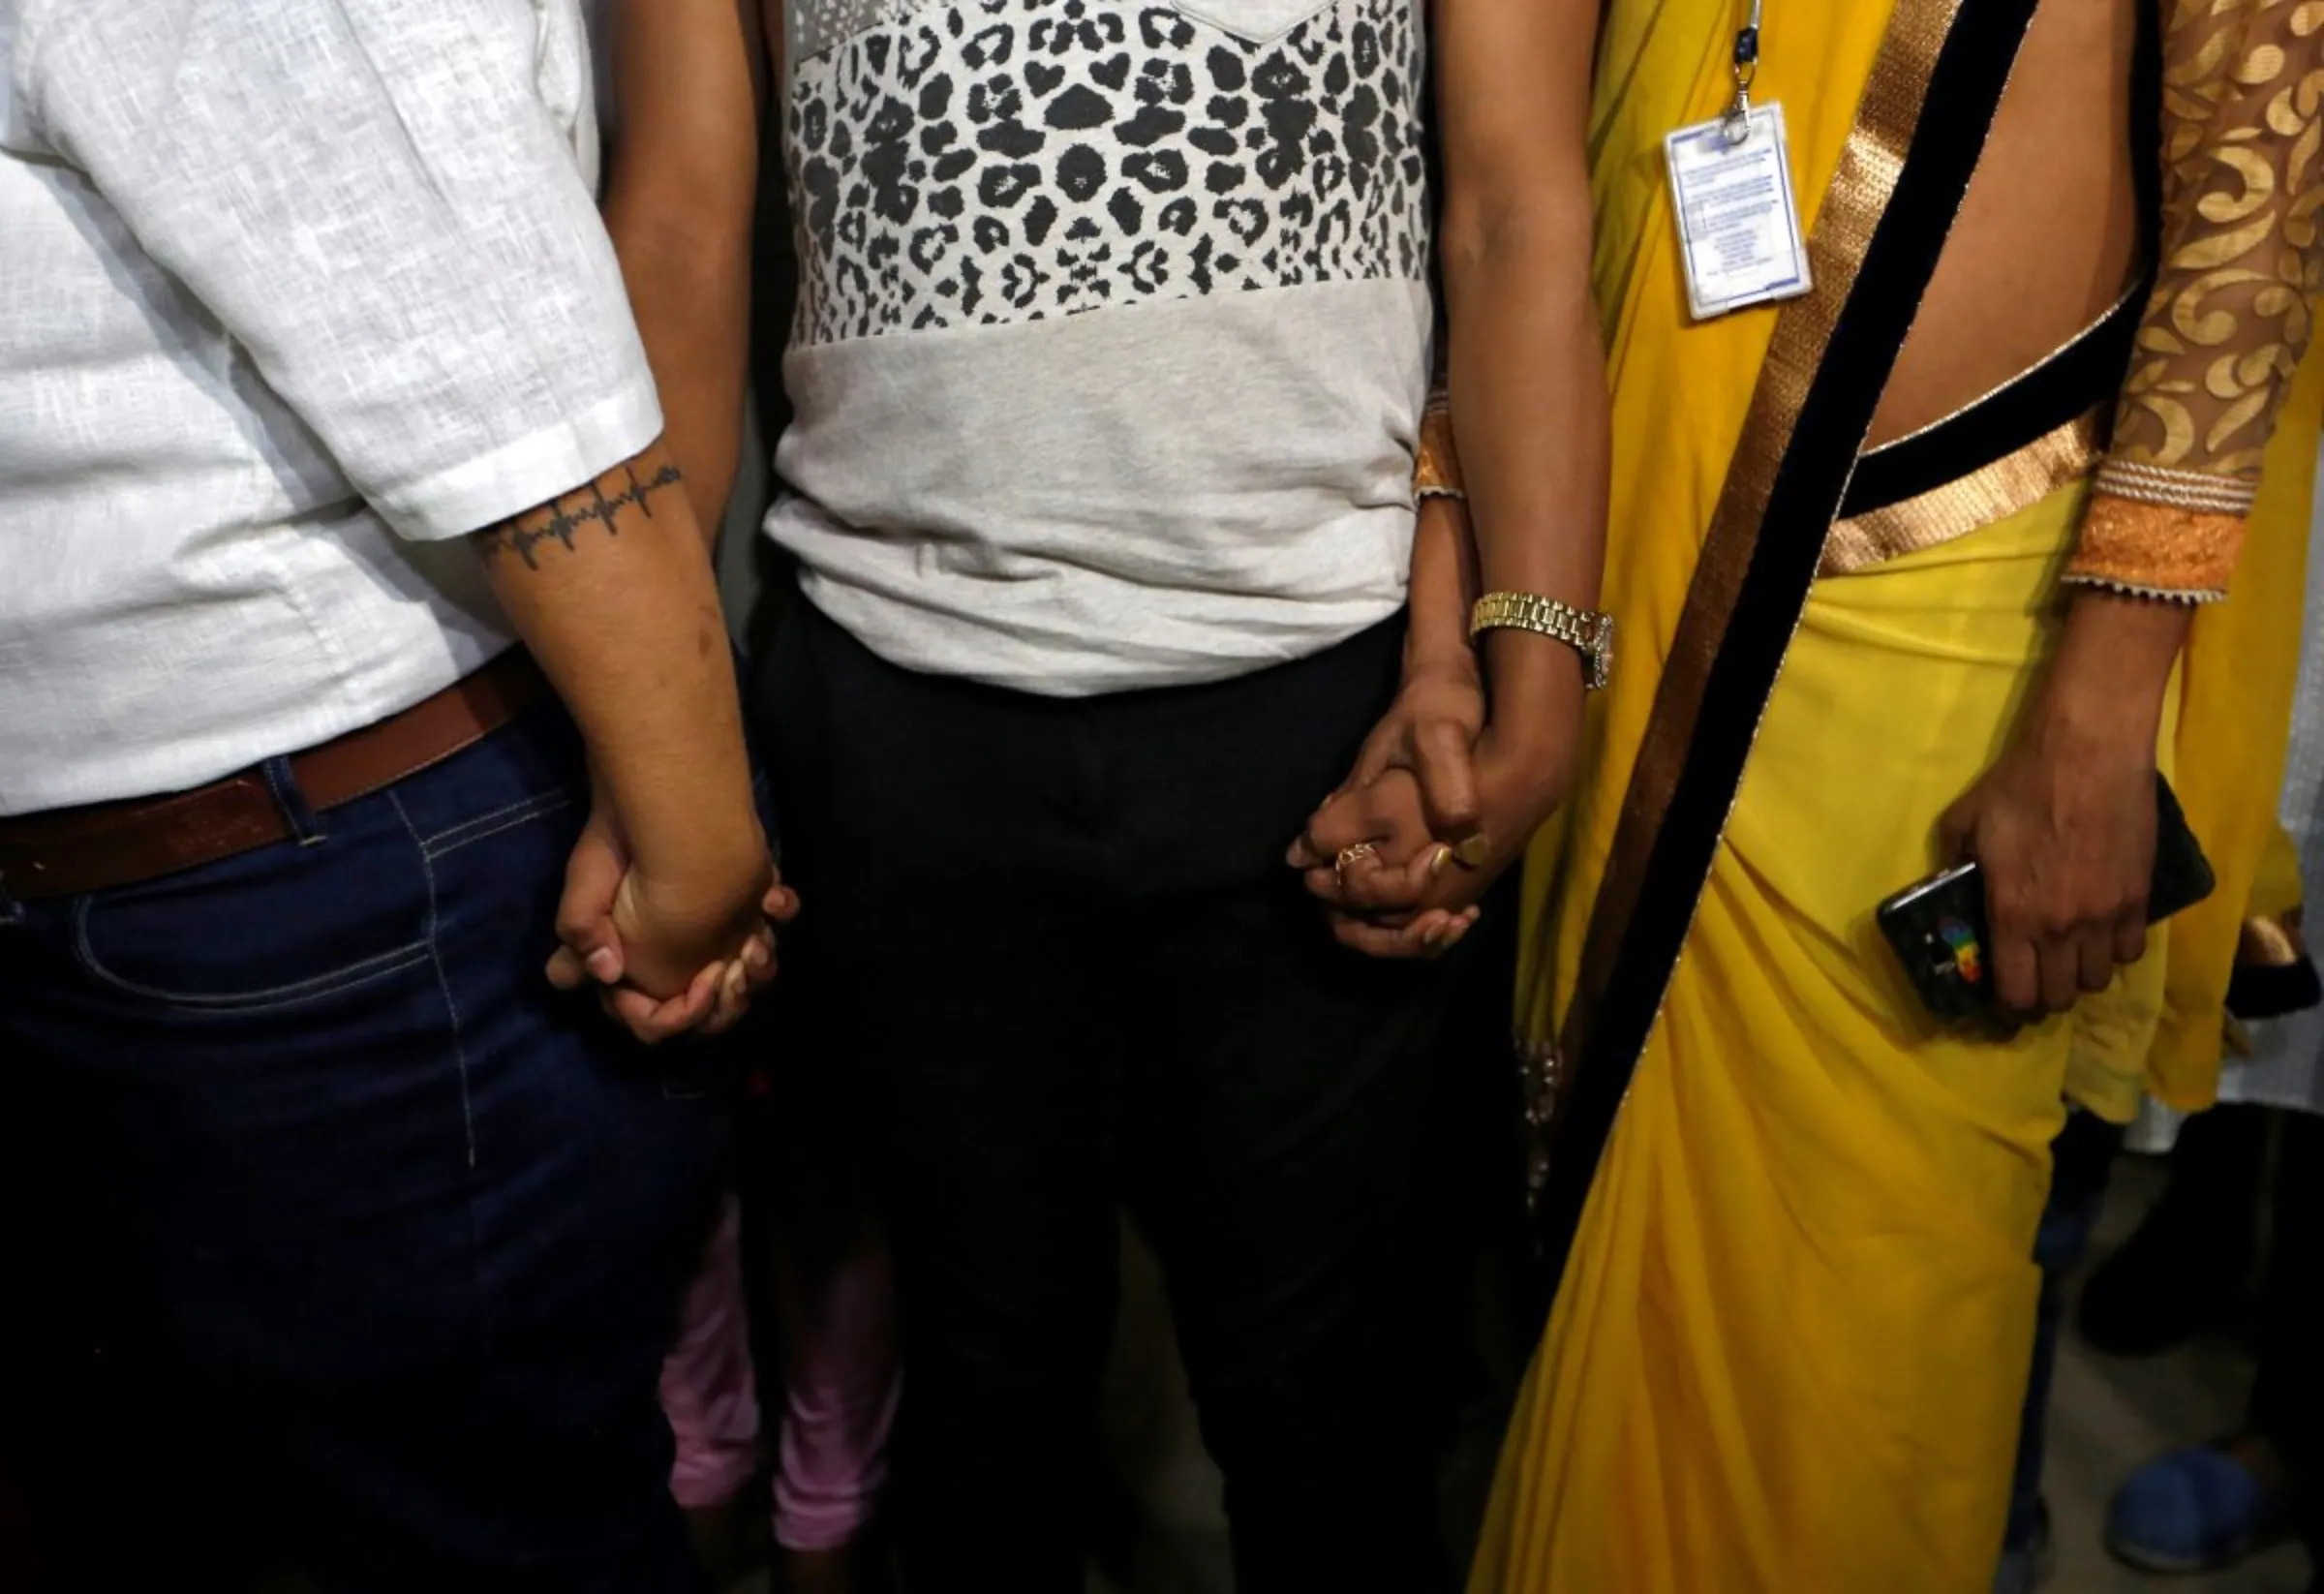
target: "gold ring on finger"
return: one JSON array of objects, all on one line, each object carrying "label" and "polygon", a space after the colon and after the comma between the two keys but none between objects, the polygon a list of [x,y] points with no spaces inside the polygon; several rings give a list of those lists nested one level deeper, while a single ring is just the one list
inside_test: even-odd
[{"label": "gold ring on finger", "polygon": [[1333,865],[1336,883],[1341,892],[1345,892],[1347,872],[1351,866],[1361,861],[1377,855],[1377,847],[1373,843],[1366,841],[1353,843],[1341,849],[1335,857]]}]

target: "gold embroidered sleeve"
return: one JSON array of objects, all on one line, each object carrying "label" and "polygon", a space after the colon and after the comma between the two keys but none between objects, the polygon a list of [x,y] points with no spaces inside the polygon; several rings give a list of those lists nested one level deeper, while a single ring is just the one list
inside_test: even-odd
[{"label": "gold embroidered sleeve", "polygon": [[2167,598],[2201,602],[2224,597],[2280,402],[2310,339],[2310,296],[2324,279],[2324,252],[2319,252],[2320,138],[2324,138],[2324,0],[2165,0],[2162,210],[2158,273],[2119,405],[2112,442],[2066,579]]}]

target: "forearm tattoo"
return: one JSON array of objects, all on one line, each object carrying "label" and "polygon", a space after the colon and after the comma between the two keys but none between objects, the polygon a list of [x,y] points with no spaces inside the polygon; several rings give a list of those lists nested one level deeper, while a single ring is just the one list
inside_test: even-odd
[{"label": "forearm tattoo", "polygon": [[608,494],[603,477],[548,505],[475,535],[488,565],[510,553],[522,560],[528,569],[538,569],[541,545],[552,541],[572,552],[577,532],[592,524],[601,525],[608,535],[618,536],[617,516],[631,506],[651,520],[650,498],[680,483],[683,477],[675,466],[665,463],[648,478],[641,479],[630,466],[621,467],[622,486]]}]

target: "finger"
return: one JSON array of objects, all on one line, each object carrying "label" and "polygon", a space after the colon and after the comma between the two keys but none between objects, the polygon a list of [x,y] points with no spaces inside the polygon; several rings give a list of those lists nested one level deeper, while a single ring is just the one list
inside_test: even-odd
[{"label": "finger", "polygon": [[762,900],[762,911],[769,919],[779,923],[786,923],[796,918],[800,910],[800,899],[797,893],[778,878]]},{"label": "finger", "polygon": [[1452,951],[1466,935],[1467,932],[1457,927],[1449,931],[1440,938],[1427,944],[1427,949],[1423,955],[1431,961],[1445,957]]},{"label": "finger", "polygon": [[1306,867],[1303,872],[1303,882],[1309,893],[1323,902],[1335,907],[1351,906],[1344,894],[1344,872],[1327,864]]},{"label": "finger", "polygon": [[615,1014],[645,1045],[656,1046],[700,1026],[710,1014],[725,965],[717,963],[700,971],[682,995],[661,1002],[632,989],[623,988],[609,994]]},{"label": "finger", "polygon": [[752,987],[749,969],[744,959],[738,958],[727,964],[719,981],[713,1010],[698,1032],[708,1035],[721,1034],[732,1028],[749,1011]]},{"label": "finger", "polygon": [[1476,831],[1451,847],[1448,862],[1473,872],[1483,869],[1491,860],[1494,851],[1490,838],[1482,831]]},{"label": "finger", "polygon": [[2041,987],[2039,959],[2034,945],[2028,937],[2013,935],[2003,938],[2002,931],[1996,930],[1993,962],[1996,997],[2002,1006],[2011,1011],[2028,1012],[2036,1010],[2040,1004]]},{"label": "finger", "polygon": [[546,966],[547,976],[551,984],[561,990],[571,991],[592,980],[604,985],[617,984],[623,974],[623,962],[618,939],[609,930],[612,944],[595,948],[585,962],[582,955],[569,946],[561,945],[551,956]]},{"label": "finger", "polygon": [[[1359,826],[1337,811],[1353,805],[1353,796],[1341,795],[1315,812],[1282,859],[1293,869],[1327,869],[1343,849],[1367,838],[1354,832]],[[1346,842],[1338,842],[1337,837],[1346,837]]]},{"label": "finger", "polygon": [[1439,951],[1448,950],[1465,937],[1477,923],[1481,909],[1473,906],[1461,910],[1436,909],[1420,916],[1419,937],[1423,947]]},{"label": "finger", "polygon": [[1397,829],[1397,815],[1402,814],[1417,839],[1422,819],[1417,804],[1395,802],[1381,782],[1337,794],[1311,818],[1306,836],[1327,862],[1347,848],[1366,842],[1385,845]]},{"label": "finger", "polygon": [[1374,900],[1364,904],[1367,908],[1405,911],[1419,908],[1437,886],[1440,879],[1450,868],[1456,849],[1438,843],[1430,843],[1402,863],[1390,863],[1377,859],[1372,860],[1376,867],[1365,874],[1365,887]]},{"label": "finger", "polygon": [[[1484,850],[1481,834],[1458,845],[1433,842],[1406,863],[1392,868],[1403,874],[1403,888],[1416,904],[1432,895],[1465,894],[1469,887],[1459,878],[1450,878],[1456,869],[1473,870],[1484,861]],[[1459,908],[1445,904],[1456,916],[1477,911],[1473,906]]]},{"label": "finger", "polygon": [[1955,804],[1941,817],[1938,827],[1939,856],[1950,862],[1958,862],[1972,856],[1975,825],[1975,812],[1969,799],[1965,798]]},{"label": "finger", "polygon": [[2059,1013],[2070,1010],[2078,1000],[2082,992],[2080,958],[2074,939],[2070,937],[2054,937],[2044,941],[2038,948],[2041,1005],[2048,1012]]},{"label": "finger", "polygon": [[1352,789],[1333,795],[1312,815],[1301,837],[1295,843],[1289,859],[1295,868],[1307,869],[1330,865],[1344,849],[1363,842],[1376,840],[1374,817],[1361,798],[1361,791]]},{"label": "finger", "polygon": [[1340,790],[1351,790],[1367,784],[1403,761],[1403,737],[1384,727],[1375,729],[1365,740],[1355,765]]},{"label": "finger", "polygon": [[1302,871],[1330,865],[1339,849],[1337,845],[1327,845],[1323,837],[1345,828],[1333,813],[1334,810],[1351,804],[1354,799],[1352,791],[1343,790],[1333,794],[1310,815],[1306,825],[1292,843],[1286,854],[1287,865]]},{"label": "finger", "polygon": [[748,965],[740,956],[721,965],[716,980],[712,1011],[706,1023],[716,1024],[722,1020],[731,1022],[748,1003],[749,985]]},{"label": "finger", "polygon": [[607,985],[623,978],[625,962],[623,946],[610,915],[626,869],[617,851],[586,835],[570,855],[556,918],[557,938],[581,959],[591,976]]},{"label": "finger", "polygon": [[2117,964],[2124,966],[2136,964],[2145,957],[2149,942],[2149,927],[2143,911],[2125,913],[2118,918],[2113,931],[2114,953]]},{"label": "finger", "polygon": [[1353,912],[1371,915],[1407,912],[1420,907],[1433,879],[1426,867],[1426,848],[1413,866],[1391,867],[1372,854],[1352,860],[1343,868],[1326,866],[1307,870],[1304,880],[1310,893],[1329,904]]},{"label": "finger", "polygon": [[2111,927],[2100,924],[2087,929],[2075,938],[2074,945],[2080,993],[2086,995],[2103,992],[2112,985],[2116,973],[2115,941]]},{"label": "finger", "polygon": [[1474,905],[1452,915],[1444,933],[1435,943],[1435,950],[1440,954],[1451,951],[1469,935],[1482,916],[1482,907]]},{"label": "finger", "polygon": [[697,1029],[707,1023],[714,1012],[716,999],[716,975],[700,991],[690,987],[685,996],[657,1004],[647,1018],[640,1038],[650,1045],[659,1045]]},{"label": "finger", "polygon": [[1441,910],[1421,916],[1412,933],[1423,957],[1432,958],[1440,956],[1449,951],[1467,934],[1467,927],[1461,916]]},{"label": "finger", "polygon": [[1471,743],[1461,726],[1447,720],[1432,720],[1421,726],[1414,739],[1415,770],[1432,834],[1458,839],[1472,835],[1482,824],[1482,806]]},{"label": "finger", "polygon": [[650,1047],[661,1044],[689,1027],[685,1020],[689,1017],[698,1020],[698,1016],[670,1010],[684,1010],[690,998],[684,996],[660,1003],[633,988],[620,987],[603,992],[601,999],[607,1013],[643,1044]]},{"label": "finger", "polygon": [[777,971],[776,942],[772,928],[763,927],[747,940],[742,950],[740,961],[751,988],[761,987],[772,981]]},{"label": "finger", "polygon": [[1345,945],[1372,957],[1390,960],[1411,960],[1428,957],[1454,926],[1456,917],[1442,910],[1430,910],[1400,926],[1391,926],[1372,919],[1335,914],[1330,919],[1333,935]]},{"label": "finger", "polygon": [[671,1004],[660,1003],[631,988],[617,988],[605,993],[603,998],[607,1012],[641,1043],[650,1047],[659,1045],[677,1031],[676,1027],[667,1024],[662,1017],[662,1007]]}]

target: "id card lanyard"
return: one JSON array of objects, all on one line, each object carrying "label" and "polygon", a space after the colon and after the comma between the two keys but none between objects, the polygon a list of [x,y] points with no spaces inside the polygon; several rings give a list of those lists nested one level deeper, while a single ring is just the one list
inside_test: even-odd
[{"label": "id card lanyard", "polygon": [[1809,291],[1812,280],[1792,186],[1782,105],[1754,106],[1750,96],[1758,72],[1763,0],[1750,0],[1747,15],[1736,36],[1732,55],[1735,96],[1720,117],[1678,129],[1666,138],[1666,154],[1691,314],[1701,322],[1756,305],[1797,297]]}]

